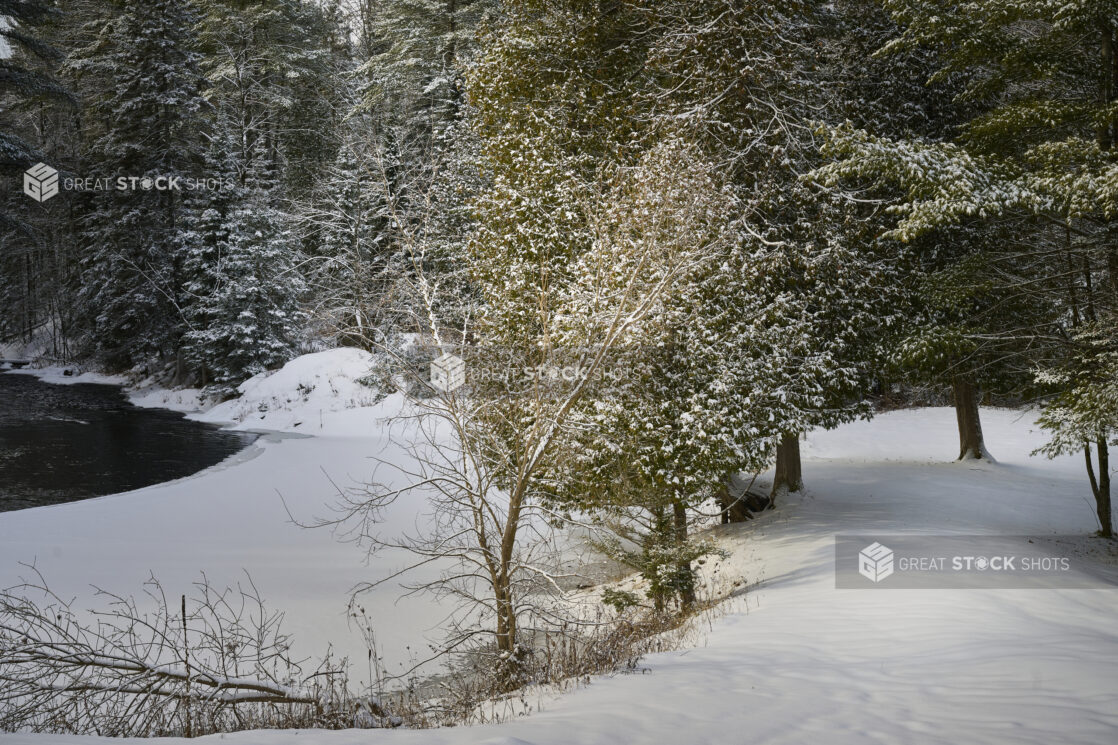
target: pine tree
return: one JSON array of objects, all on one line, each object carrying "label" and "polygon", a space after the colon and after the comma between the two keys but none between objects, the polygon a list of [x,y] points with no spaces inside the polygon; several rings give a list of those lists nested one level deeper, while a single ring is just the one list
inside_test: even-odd
[{"label": "pine tree", "polygon": [[188,267],[193,277],[190,313],[191,328],[183,339],[192,359],[203,364],[210,390],[218,395],[230,395],[241,382],[258,373],[279,367],[293,357],[305,320],[298,304],[305,286],[297,265],[297,244],[287,216],[275,207],[274,191],[278,189],[276,176],[266,169],[260,175],[249,170],[244,187],[225,194],[202,210],[191,236],[193,240]]},{"label": "pine tree", "polygon": [[234,129],[224,117],[218,117],[207,149],[205,173],[218,181],[219,188],[192,193],[185,202],[178,239],[178,250],[182,257],[184,319],[187,329],[183,342],[183,356],[203,387],[211,383],[218,350],[211,348],[207,336],[210,327],[221,320],[213,314],[215,298],[225,282],[225,260],[229,245],[229,227],[234,209],[244,201],[245,191],[242,182],[238,143],[233,140]]},{"label": "pine tree", "polygon": [[359,46],[367,58],[357,72],[364,82],[361,109],[375,114],[383,129],[395,131],[404,142],[416,138],[425,140],[440,133],[459,118],[462,103],[461,88],[464,65],[473,52],[478,28],[484,17],[496,8],[495,0],[367,0],[359,6],[364,22]]},{"label": "pine tree", "polygon": [[77,52],[75,66],[108,87],[92,97],[88,119],[97,127],[85,161],[90,172],[104,177],[133,179],[128,188],[95,192],[89,200],[80,238],[83,255],[82,289],[78,298],[87,350],[110,368],[121,369],[158,360],[176,362],[176,374],[183,374],[178,344],[183,330],[181,257],[178,251],[182,203],[181,190],[153,188],[157,180],[198,176],[203,150],[201,137],[207,107],[201,96],[203,84],[193,30],[196,19],[190,4],[169,0],[126,0],[119,9],[103,8],[101,33],[90,46]]},{"label": "pine tree", "polygon": [[[73,116],[75,99],[58,77],[57,69],[64,55],[52,32],[65,17],[51,3],[28,0],[21,2],[0,2],[0,178],[14,186],[0,197],[0,305],[7,310],[0,319],[0,341],[32,341],[37,330],[47,328],[56,342],[62,342],[58,334],[66,327],[69,271],[69,223],[55,203],[34,203],[26,197],[17,183],[22,171],[40,160],[64,172],[71,154],[58,146],[57,136]],[[60,355],[65,352],[65,343],[55,343],[53,353]]]},{"label": "pine tree", "polygon": [[[35,28],[55,19],[59,12],[51,3],[34,0],[1,0],[0,5],[0,59],[0,99],[4,104],[0,121],[0,167],[6,174],[12,169],[23,169],[42,156],[33,146],[15,133],[16,123],[9,117],[22,105],[35,100],[52,99],[72,100],[71,94],[43,67],[43,63],[55,63],[63,56],[59,49],[35,36]],[[0,213],[0,231],[14,226],[4,221],[10,219]]]},{"label": "pine tree", "polygon": [[468,105],[463,94],[463,75],[477,49],[477,36],[484,19],[500,4],[493,0],[360,0],[355,9],[359,24],[356,45],[359,64],[354,74],[354,105],[348,121],[351,142],[360,144],[371,177],[372,199],[383,210],[374,252],[378,286],[366,302],[378,306],[377,314],[396,325],[417,323],[427,329],[426,310],[413,304],[400,289],[418,281],[422,272],[437,280],[426,287],[433,293],[426,299],[437,307],[445,328],[462,326],[473,298],[465,276],[461,245],[472,221],[468,207],[480,181],[474,155],[476,139],[465,118]]},{"label": "pine tree", "polygon": [[[788,443],[813,426],[834,426],[867,410],[862,402],[876,341],[891,320],[887,248],[864,237],[832,238],[825,228],[842,221],[842,202],[801,182],[814,154],[807,118],[820,108],[806,39],[813,19],[808,5],[682,2],[652,9],[545,2],[516,4],[500,37],[487,45],[468,87],[492,187],[479,198],[479,227],[474,239],[475,276],[486,304],[483,325],[505,343],[541,356],[578,338],[602,297],[602,277],[625,276],[638,256],[701,248],[706,260],[682,271],[637,331],[619,362],[639,381],[601,399],[588,393],[577,429],[585,458],[553,463],[548,483],[570,504],[645,510],[650,528],[669,530],[654,545],[678,547],[673,577],[689,576],[688,510],[714,495],[728,472],[763,469],[778,452],[795,456]],[[573,305],[550,307],[541,301],[559,297]],[[693,600],[684,584],[681,600]],[[601,483],[616,485],[603,495]]]},{"label": "pine tree", "polygon": [[300,217],[311,243],[317,247],[309,274],[315,295],[313,316],[323,324],[323,331],[344,344],[369,347],[383,346],[391,332],[398,326],[396,292],[403,259],[393,239],[383,180],[385,165],[353,128],[340,149],[333,165],[326,173],[318,190],[303,208]]},{"label": "pine tree", "polygon": [[[919,385],[950,386],[955,403],[960,435],[960,458],[987,458],[978,407],[980,390],[1005,390],[1021,383],[1004,364],[1005,349],[991,343],[974,343],[980,336],[989,339],[995,335],[999,313],[1004,314],[1006,298],[997,295],[975,270],[982,265],[982,236],[973,230],[944,230],[923,239],[899,256],[907,292],[897,298],[904,303],[903,323],[886,342],[887,358],[881,371],[883,388],[895,379]],[[822,37],[828,45],[826,81],[836,94],[827,111],[828,120],[870,129],[880,135],[899,137],[916,135],[938,141],[950,136],[962,122],[967,105],[956,100],[963,84],[959,75],[942,75],[934,83],[927,80],[939,70],[939,59],[934,49],[911,47],[879,53],[901,30],[878,1],[846,0],[834,4],[824,14],[828,30]],[[849,215],[860,212],[853,199],[844,210]],[[878,233],[888,228],[878,220]]]},{"label": "pine tree", "polygon": [[227,116],[240,144],[239,160],[249,168],[259,167],[252,159],[258,155],[280,170],[283,199],[304,197],[333,158],[339,143],[339,123],[345,113],[343,76],[347,71],[347,47],[338,17],[319,4],[303,0],[265,0],[257,3],[240,0],[201,0],[200,47],[204,54],[203,66],[210,88],[206,96]]},{"label": "pine tree", "polygon": [[[737,419],[778,463],[772,491],[799,488],[798,436],[816,426],[831,427],[865,412],[864,395],[879,341],[897,317],[888,249],[860,234],[845,237],[833,227],[848,222],[847,205],[831,196],[819,193],[801,179],[817,158],[808,123],[830,107],[826,71],[811,41],[817,35],[823,9],[812,3],[737,3],[680,1],[649,15],[657,39],[650,52],[650,85],[645,94],[653,140],[673,131],[702,148],[708,161],[721,164],[739,206],[727,219],[735,221],[740,240],[696,287],[696,296],[704,298],[686,322],[705,331],[707,343],[716,338],[725,345],[719,353],[738,374],[729,382],[723,400],[748,399]],[[738,469],[757,468],[752,455],[735,465]]]},{"label": "pine tree", "polygon": [[[1086,400],[1107,355],[1099,353],[1099,332],[1111,339],[1118,305],[1118,246],[1114,187],[1118,58],[1113,4],[1084,0],[1068,3],[985,1],[943,7],[929,15],[926,3],[892,0],[886,4],[902,31],[882,52],[926,48],[938,53],[940,64],[931,81],[963,76],[967,83],[957,98],[968,107],[969,119],[950,143],[912,137],[900,139],[848,127],[832,130],[829,149],[841,160],[819,174],[830,183],[892,184],[902,189],[892,208],[900,218],[886,236],[908,242],[947,229],[973,229],[983,235],[982,263],[992,269],[983,279],[1031,313],[1006,319],[1005,327],[962,331],[967,343],[977,344],[994,335],[1018,369],[1036,366],[1052,371],[1039,378],[1047,386],[1060,379],[1072,387],[1054,391],[1069,399]],[[1094,446],[1100,472],[1118,423],[1101,421],[1090,438],[1066,416],[1056,415],[1046,420],[1062,450],[1068,441],[1060,427],[1078,432],[1089,461]],[[1095,489],[1100,514],[1109,514],[1109,492]],[[1113,526],[1103,524],[1101,532],[1110,536]]]},{"label": "pine tree", "polygon": [[[554,365],[579,349],[592,346],[588,367],[597,369],[607,351],[617,347],[692,256],[692,245],[680,256],[678,243],[646,245],[637,254],[610,254],[611,246],[599,241],[598,262],[589,257],[596,243],[588,213],[599,206],[593,198],[599,153],[627,143],[625,128],[596,126],[620,120],[629,92],[610,88],[602,73],[621,77],[640,68],[640,61],[600,34],[603,17],[613,33],[626,34],[626,14],[577,3],[543,1],[511,4],[505,24],[490,31],[467,81],[471,126],[477,137],[477,166],[483,187],[472,205],[476,220],[465,253],[478,307],[469,327],[470,346],[495,369],[531,370]],[[530,573],[524,566],[523,532],[544,512],[543,503],[556,492],[554,475],[563,471],[584,385],[550,393],[532,386],[525,396],[495,376],[472,382],[468,412],[455,407],[459,399],[451,396],[447,425],[459,428],[461,444],[478,470],[478,486],[465,485],[452,493],[471,519],[458,534],[471,543],[460,552],[488,568],[474,592],[484,590],[503,681],[514,682],[522,651],[522,624],[532,622],[525,604]],[[430,329],[436,343],[443,342],[438,327]],[[575,263],[585,255],[590,264],[580,270]],[[550,53],[558,48],[565,56],[559,61]]]},{"label": "pine tree", "polygon": [[[769,444],[748,426],[751,399],[742,390],[737,347],[725,347],[727,299],[710,280],[737,245],[734,197],[712,178],[712,165],[684,141],[668,139],[657,144],[634,167],[620,170],[602,195],[603,211],[593,219],[594,246],[574,263],[587,296],[572,293],[576,308],[593,307],[603,266],[611,266],[622,275],[648,251],[686,257],[690,248],[701,255],[661,298],[646,327],[634,329],[630,344],[611,355],[604,386],[585,399],[576,430],[583,432],[564,498],[577,504],[623,515],[644,524],[643,535],[622,523],[620,533],[645,545],[637,566],[652,581],[651,593],[658,606],[673,593],[686,610],[696,601],[691,562],[710,548],[690,540],[689,511],[710,497],[712,488],[727,472],[766,461]],[[602,483],[614,485],[609,493],[602,494]]]}]

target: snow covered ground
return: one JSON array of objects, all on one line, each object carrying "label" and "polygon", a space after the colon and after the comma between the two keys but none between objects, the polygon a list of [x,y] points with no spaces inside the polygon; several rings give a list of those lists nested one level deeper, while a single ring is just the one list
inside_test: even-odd
[{"label": "snow covered ground", "polygon": [[[1113,743],[1118,736],[1118,590],[1029,590],[841,591],[833,587],[833,536],[837,533],[982,533],[1085,536],[1096,528],[1081,459],[1044,460],[1027,454],[1044,441],[1028,413],[983,409],[985,431],[997,464],[949,462],[956,450],[954,413],[939,408],[895,412],[810,436],[803,448],[806,492],[752,523],[715,529],[732,556],[704,567],[724,587],[742,574],[751,587],[710,628],[697,648],[646,657],[641,673],[601,678],[565,696],[543,699],[540,712],[505,724],[431,731],[249,732],[223,736],[238,745],[388,743],[406,745],[501,745],[775,743]],[[315,437],[271,438],[235,460],[191,478],[112,497],[0,515],[0,579],[7,585],[18,572],[14,562],[32,560],[62,592],[87,596],[90,583],[120,591],[137,587],[150,570],[178,591],[204,570],[211,581],[226,584],[248,569],[271,604],[287,611],[288,626],[308,653],[329,639],[350,651],[361,647],[343,618],[348,587],[391,567],[400,557],[378,556],[365,566],[363,553],[323,532],[292,526],[279,495],[297,515],[325,514],[335,483],[367,479],[375,456],[400,457],[382,422],[399,404],[393,399],[354,408],[332,408],[334,396],[315,397],[320,380],[304,399],[268,398],[270,384],[257,380],[255,405],[210,412],[251,428],[256,421]],[[422,645],[423,632],[436,624],[443,610],[421,599],[397,601],[387,590],[367,600],[384,649],[396,665]],[[1085,537],[1060,543],[1112,571],[1118,563],[1118,547]],[[0,735],[2,743],[94,742],[97,738]],[[409,525],[420,510],[415,504],[393,516],[386,530]]]},{"label": "snow covered ground", "polygon": [[[385,399],[355,380],[368,374],[371,357],[360,350],[342,349],[299,357],[280,372],[246,381],[240,398],[191,416],[241,429],[271,431],[246,450],[199,474],[135,491],[66,504],[0,514],[0,585],[8,587],[29,574],[19,563],[33,563],[59,595],[78,598],[77,607],[94,606],[92,586],[125,594],[139,594],[148,576],[159,578],[170,597],[188,593],[202,574],[216,587],[234,586],[249,574],[271,608],[286,611],[285,629],[295,637],[297,654],[319,657],[332,645],[334,653],[364,662],[367,647],[363,634],[345,615],[352,587],[398,570],[410,557],[389,552],[373,557],[325,529],[306,529],[296,525],[334,516],[338,488],[356,488],[371,478],[379,459],[398,463],[406,458],[392,437],[400,430],[389,422],[402,406],[398,396]],[[395,674],[426,655],[425,636],[446,617],[446,609],[423,598],[399,598],[399,588],[388,588],[364,597],[388,671]],[[200,400],[196,393],[141,388],[130,396],[136,404],[189,410]],[[413,526],[421,505],[389,513],[383,528],[392,536]],[[124,382],[99,375],[63,376],[61,368],[27,371],[51,382]],[[353,674],[367,681],[364,663]]]}]

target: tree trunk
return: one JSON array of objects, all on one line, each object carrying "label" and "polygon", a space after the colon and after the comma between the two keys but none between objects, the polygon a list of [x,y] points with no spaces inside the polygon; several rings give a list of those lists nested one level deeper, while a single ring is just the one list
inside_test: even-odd
[{"label": "tree trunk", "polygon": [[508,576],[502,573],[495,584],[494,592],[496,623],[496,642],[498,657],[495,674],[500,686],[504,689],[511,690],[519,685],[519,668],[520,662],[517,641],[517,625],[511,585]]},{"label": "tree trunk", "polygon": [[1084,445],[1084,454],[1092,491],[1096,501],[1097,516],[1100,524],[1100,535],[1109,538],[1114,536],[1113,529],[1111,499],[1111,487],[1108,444],[1105,437],[1100,437],[1096,442],[1099,473],[1097,479],[1091,458],[1091,449],[1089,443]]},{"label": "tree trunk", "polygon": [[1099,470],[1099,489],[1096,495],[1097,511],[1102,527],[1101,534],[1106,537],[1113,537],[1113,528],[1111,504],[1111,486],[1108,445],[1105,437],[1100,437],[1097,442],[1097,454]]},{"label": "tree trunk", "polygon": [[[1104,20],[1100,22],[1101,45],[1100,43],[1101,60],[1100,101],[1104,108],[1109,107],[1118,97],[1118,42],[1115,38],[1114,30],[1109,21]],[[1118,227],[1109,218],[1106,222],[1107,230],[1107,254],[1106,261],[1112,293],[1118,298]],[[1097,139],[1101,149],[1108,150],[1115,146],[1116,135],[1114,118],[1112,115],[1098,124]]]},{"label": "tree trunk", "polygon": [[968,459],[983,459],[988,457],[984,445],[978,405],[978,386],[969,378],[956,375],[953,379],[953,391],[960,442],[959,460]]},{"label": "tree trunk", "polygon": [[803,486],[799,440],[799,434],[793,433],[784,435],[777,449],[774,479],[771,495],[772,505],[775,505],[777,494],[783,492],[796,492],[801,490]]},{"label": "tree trunk", "polygon": [[499,656],[498,678],[506,688],[511,689],[518,685],[520,665],[516,606],[512,584],[513,572],[515,571],[513,558],[524,499],[523,488],[517,488],[510,495],[507,517],[501,537],[500,550],[493,584],[496,618],[496,639]]},{"label": "tree trunk", "polygon": [[[682,610],[687,611],[693,607],[696,598],[691,563],[690,561],[680,561],[676,568],[680,579],[679,595]],[[687,544],[688,532],[686,508],[682,501],[677,499],[672,502],[676,546],[681,549]]]}]

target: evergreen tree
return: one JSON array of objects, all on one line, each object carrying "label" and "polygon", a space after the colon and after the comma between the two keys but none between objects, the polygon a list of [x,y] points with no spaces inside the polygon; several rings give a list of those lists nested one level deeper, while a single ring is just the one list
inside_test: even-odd
[{"label": "evergreen tree", "polygon": [[40,160],[65,172],[72,155],[58,135],[68,130],[73,117],[75,100],[57,74],[65,51],[55,38],[58,25],[70,19],[51,3],[34,0],[0,2],[0,178],[13,185],[0,198],[0,306],[6,309],[0,320],[0,341],[31,342],[37,330],[46,329],[54,342],[52,352],[60,356],[67,350],[61,335],[67,327],[70,268],[70,220],[57,202],[36,203],[27,198],[20,187],[21,172]]},{"label": "evergreen tree", "polygon": [[[55,63],[63,56],[59,49],[34,35],[35,29],[55,19],[59,12],[51,3],[38,0],[1,0],[0,5],[0,103],[0,168],[6,177],[13,169],[21,170],[42,157],[34,146],[16,134],[17,123],[11,117],[22,105],[45,99],[71,99],[71,94],[43,67],[43,63]],[[11,228],[10,218],[0,212],[0,230]]]},{"label": "evergreen tree", "polygon": [[[274,193],[278,188],[275,176],[266,169],[260,175],[249,170],[244,186],[218,191],[197,217],[193,228],[185,237],[190,249],[184,268],[189,271],[191,300],[187,317],[191,325],[183,341],[190,359],[204,370],[204,379],[216,395],[232,394],[238,384],[255,374],[279,367],[293,357],[305,320],[298,304],[305,286],[297,265],[297,247],[288,217],[276,207]],[[218,140],[212,152],[220,159],[228,150],[229,140]]]},{"label": "evergreen tree", "polygon": [[[549,2],[517,3],[480,60],[468,87],[491,185],[478,201],[479,223],[472,250],[474,270],[485,303],[484,330],[535,358],[582,337],[601,298],[603,276],[627,276],[637,257],[701,250],[706,260],[684,268],[633,337],[621,361],[639,382],[600,399],[588,393],[576,429],[585,457],[554,463],[549,482],[567,504],[643,509],[653,530],[669,530],[651,545],[676,546],[673,577],[689,577],[688,510],[714,495],[728,472],[763,469],[777,455],[791,482],[773,488],[796,488],[797,436],[814,426],[834,426],[867,410],[862,401],[877,343],[897,314],[890,311],[888,248],[861,235],[835,239],[826,228],[843,221],[841,199],[817,193],[800,179],[815,157],[808,119],[821,108],[810,45],[812,6],[680,1],[652,9]],[[544,306],[544,299],[563,298],[573,306]],[[684,583],[680,597],[687,605],[693,598]]]},{"label": "evergreen tree", "polygon": [[204,54],[203,67],[210,85],[208,99],[226,114],[240,144],[239,161],[252,170],[262,165],[252,161],[259,156],[269,161],[269,167],[278,167],[283,191],[275,195],[283,199],[303,197],[332,160],[338,146],[339,121],[345,113],[343,102],[347,49],[339,19],[322,6],[307,0],[264,0],[258,3],[241,0],[201,0],[200,47]]},{"label": "evergreen tree", "polygon": [[351,130],[317,191],[304,207],[300,215],[306,234],[317,248],[309,275],[314,291],[314,317],[324,324],[323,331],[345,344],[372,347],[384,345],[390,332],[399,323],[394,312],[396,283],[400,276],[402,258],[390,234],[391,230],[383,179],[384,165],[355,130]]},{"label": "evergreen tree", "polygon": [[[170,0],[126,0],[118,11],[104,7],[98,39],[76,55],[76,69],[94,73],[86,78],[108,85],[90,100],[88,119],[94,132],[85,163],[90,172],[112,180],[113,188],[92,194],[85,212],[80,239],[83,255],[82,287],[78,299],[87,351],[111,368],[122,369],[154,360],[175,361],[178,376],[184,372],[178,352],[183,325],[180,238],[182,207],[181,189],[156,187],[200,174],[206,105],[201,96],[203,84],[193,30],[196,19],[191,4]],[[117,188],[117,178],[129,179],[126,189]]]},{"label": "evergreen tree", "polygon": [[187,329],[183,342],[183,353],[186,361],[197,374],[201,385],[210,385],[217,352],[208,342],[207,331],[220,320],[214,314],[214,300],[225,280],[225,260],[229,243],[229,226],[234,208],[244,201],[245,191],[242,183],[238,145],[233,138],[234,130],[223,117],[218,117],[207,151],[205,173],[219,181],[219,188],[191,193],[185,201],[178,249],[182,256],[184,319]]},{"label": "evergreen tree", "polygon": [[[893,380],[938,387],[949,384],[955,403],[960,435],[960,458],[987,458],[978,407],[980,391],[1006,391],[1022,384],[1021,374],[1014,376],[1006,360],[1004,345],[992,344],[1007,298],[998,295],[976,271],[982,264],[983,235],[970,229],[936,231],[897,255],[904,293],[894,296],[905,305],[898,316],[905,321],[885,340],[886,358],[879,373],[884,394]],[[827,87],[836,93],[827,110],[827,120],[871,129],[878,134],[897,137],[918,136],[938,141],[952,135],[963,122],[967,104],[958,100],[962,77],[952,73],[927,80],[940,69],[935,49],[912,47],[879,53],[901,30],[877,0],[844,0],[828,8],[823,14],[828,30],[823,37],[830,47],[825,58]],[[851,199],[845,207],[846,223],[833,225],[835,232],[849,232],[853,217],[873,232],[882,233],[889,225]],[[893,198],[895,193],[876,194],[881,199]]]},{"label": "evergreen tree", "polygon": [[[885,3],[902,32],[883,52],[927,47],[939,55],[940,67],[931,78],[932,82],[959,75],[967,79],[958,99],[969,107],[969,119],[950,143],[918,138],[899,139],[849,127],[831,130],[830,152],[842,159],[819,173],[828,183],[892,184],[903,190],[892,208],[899,218],[887,237],[909,242],[945,229],[968,228],[982,232],[984,249],[979,264],[990,268],[984,279],[1031,314],[1007,318],[1000,328],[965,329],[968,344],[979,345],[994,334],[1019,369],[1036,366],[1053,371],[1039,378],[1046,385],[1065,380],[1058,401],[1087,400],[1107,357],[1099,339],[1113,338],[1118,300],[1118,256],[1114,182],[1118,67],[1113,3],[1084,0],[1059,4],[997,0],[945,6],[932,15],[925,3],[895,0]],[[1054,431],[1055,452],[1065,450],[1074,431],[1090,465],[1092,447],[1101,472],[1118,423],[1099,419],[1091,436],[1058,410],[1046,422]],[[1103,534],[1111,535],[1109,493],[1100,479],[1094,488]]]},{"label": "evergreen tree", "polygon": [[354,11],[359,22],[356,46],[360,63],[353,76],[355,90],[349,130],[362,145],[371,173],[372,200],[383,209],[375,251],[391,268],[387,275],[377,264],[378,285],[371,300],[380,316],[408,325],[410,318],[426,329],[426,310],[411,303],[401,288],[421,282],[420,274],[437,279],[426,287],[427,301],[438,307],[444,327],[463,325],[472,297],[465,275],[461,246],[472,222],[468,206],[479,185],[474,133],[464,120],[468,105],[463,94],[463,75],[477,49],[477,36],[485,18],[500,5],[494,0],[358,0]]},{"label": "evergreen tree", "polygon": [[464,65],[473,52],[479,24],[498,4],[492,0],[367,0],[359,5],[363,23],[359,47],[367,58],[357,72],[363,82],[362,109],[375,114],[383,130],[393,130],[404,141],[415,138],[426,139],[441,132],[459,117],[462,104],[461,88]]},{"label": "evergreen tree", "polygon": [[830,105],[818,55],[810,42],[818,32],[820,8],[811,3],[716,3],[682,0],[648,15],[657,40],[650,51],[649,83],[644,95],[652,140],[673,132],[702,148],[707,161],[720,164],[738,206],[723,218],[734,223],[739,238],[693,289],[694,304],[676,332],[695,346],[717,344],[715,357],[729,373],[722,396],[709,396],[705,414],[696,411],[696,429],[703,433],[723,415],[719,407],[740,399],[736,425],[749,433],[749,443],[724,450],[722,470],[758,469],[758,450],[777,463],[772,492],[800,488],[798,436],[816,426],[831,427],[867,411],[863,400],[879,341],[896,321],[890,253],[863,233],[844,237],[833,227],[847,221],[847,204],[813,189],[801,179],[816,157],[809,122]]},{"label": "evergreen tree", "polygon": [[[596,262],[590,213],[600,205],[593,199],[599,154],[627,147],[625,127],[601,126],[608,122],[623,122],[630,95],[608,83],[640,69],[641,59],[615,42],[628,34],[628,14],[587,4],[544,1],[510,3],[505,23],[488,31],[477,64],[470,69],[467,84],[471,128],[477,137],[477,166],[483,186],[472,204],[475,217],[465,256],[479,307],[470,322],[468,340],[492,369],[526,370],[552,367],[582,348],[594,347],[587,364],[596,369],[606,351],[618,347],[687,259],[673,254],[679,243],[644,245],[638,253],[611,252],[613,245],[599,241]],[[500,508],[475,511],[474,548],[491,569],[482,583],[492,601],[485,605],[492,615],[494,639],[506,680],[512,680],[521,654],[521,624],[530,623],[523,594],[529,574],[522,561],[522,534],[557,490],[556,480],[569,457],[578,402],[587,389],[583,385],[551,392],[532,386],[525,392],[494,377],[471,382],[471,397],[479,403],[458,419],[464,445],[485,489],[501,489]],[[442,343],[440,328],[433,328],[436,343]],[[580,256],[588,259],[584,269],[576,266]]]}]

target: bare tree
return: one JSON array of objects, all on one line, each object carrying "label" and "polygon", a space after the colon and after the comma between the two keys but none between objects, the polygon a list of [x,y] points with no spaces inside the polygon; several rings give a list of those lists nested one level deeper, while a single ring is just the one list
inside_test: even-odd
[{"label": "bare tree", "polygon": [[[379,478],[362,490],[343,492],[340,516],[324,524],[348,526],[349,536],[371,548],[402,548],[417,557],[411,569],[438,563],[440,574],[408,584],[409,590],[458,599],[462,604],[443,650],[492,651],[499,680],[515,686],[530,636],[569,621],[548,598],[562,594],[562,578],[554,569],[559,548],[550,527],[566,518],[550,506],[568,463],[565,450],[576,441],[579,427],[592,426],[582,407],[592,402],[602,369],[620,347],[639,344],[643,324],[653,316],[666,294],[710,255],[709,242],[695,239],[694,224],[710,215],[701,190],[683,185],[664,192],[665,164],[698,156],[677,141],[663,144],[636,166],[617,170],[585,197],[592,242],[566,279],[549,283],[538,301],[541,315],[533,336],[509,349],[507,338],[483,325],[448,330],[441,324],[435,286],[425,274],[426,233],[416,228],[402,237],[412,261],[414,288],[425,327],[421,338],[444,351],[462,339],[472,339],[470,347],[452,346],[469,359],[470,383],[447,393],[425,383],[409,401],[397,439],[406,441],[410,464],[382,462]],[[428,499],[429,513],[412,535],[387,537],[378,533],[384,511],[400,499]],[[537,372],[574,367],[579,373],[561,385]],[[358,588],[359,592],[399,578],[399,573]]]},{"label": "bare tree", "polygon": [[[148,580],[141,600],[98,590],[105,607],[82,614],[52,590],[33,567],[34,580],[0,592],[0,731],[91,733],[110,736],[194,735],[264,726],[352,726],[356,723],[376,724],[375,717],[385,714],[375,702],[359,702],[345,691],[344,663],[328,659],[312,668],[291,656],[291,639],[282,629],[283,614],[269,609],[249,577],[235,588],[214,589],[204,577],[195,585],[195,597],[169,598],[155,577]],[[366,719],[354,719],[364,711]]]}]

